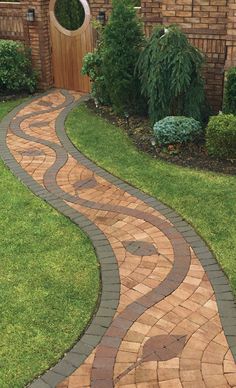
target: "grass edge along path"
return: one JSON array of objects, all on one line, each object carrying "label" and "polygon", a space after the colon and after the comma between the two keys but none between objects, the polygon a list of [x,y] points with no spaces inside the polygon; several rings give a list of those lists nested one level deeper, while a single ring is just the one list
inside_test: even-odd
[{"label": "grass edge along path", "polygon": [[[94,311],[99,293],[99,269],[95,253],[89,239],[68,219],[49,206],[42,200],[33,195],[27,188],[16,179],[0,159],[0,309],[1,313],[0,328],[0,358],[1,362],[0,375],[0,384],[1,388],[13,387],[18,388],[22,387],[58,361],[66,350],[72,346],[87,325]],[[0,119],[21,102],[19,101],[0,102]]]},{"label": "grass edge along path", "polygon": [[176,211],[195,228],[207,243],[215,255],[218,261],[228,277],[233,291],[236,296],[236,177],[176,166],[160,160],[155,160],[148,155],[138,151],[124,131],[114,126],[95,114],[83,104],[73,110],[69,115],[66,122],[67,133],[74,145],[84,154],[100,166],[119,178],[124,180],[148,194],[156,198]]}]

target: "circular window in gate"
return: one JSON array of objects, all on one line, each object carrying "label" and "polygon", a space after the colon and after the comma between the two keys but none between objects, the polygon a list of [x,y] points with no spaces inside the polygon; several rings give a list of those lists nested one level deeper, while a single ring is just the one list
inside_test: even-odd
[{"label": "circular window in gate", "polygon": [[55,16],[58,22],[61,26],[67,30],[72,31],[78,30],[84,23],[85,19],[85,12],[84,7],[81,2],[80,0],[56,0],[54,10]]}]

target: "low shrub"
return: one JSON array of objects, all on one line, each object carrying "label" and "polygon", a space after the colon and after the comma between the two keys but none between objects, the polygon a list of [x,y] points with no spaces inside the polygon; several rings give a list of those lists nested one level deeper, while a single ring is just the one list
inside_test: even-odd
[{"label": "low shrub", "polygon": [[216,157],[224,159],[232,159],[236,158],[236,116],[229,114],[219,114],[221,115],[211,117],[209,121],[208,125],[206,129],[206,146],[209,154]]},{"label": "low shrub", "polygon": [[97,21],[93,21],[92,25],[97,34],[97,38],[96,47],[93,52],[89,52],[84,56],[83,60],[83,64],[81,74],[89,76],[92,86],[91,90],[91,94],[100,104],[105,105],[110,105],[109,89],[107,87],[105,80],[103,69],[103,64],[104,48],[103,50],[104,42],[103,35],[104,29],[102,25]]},{"label": "low shrub", "polygon": [[227,72],[227,77],[225,85],[224,100],[224,111],[225,113],[229,113],[236,114],[236,67],[232,68]]},{"label": "low shrub", "polygon": [[29,92],[31,93],[35,91],[37,84],[37,79],[36,72],[32,68],[30,56],[30,50],[26,48],[23,44],[18,42],[7,40],[0,40],[0,87],[1,93],[8,93]]},{"label": "low shrub", "polygon": [[169,116],[157,122],[156,122],[153,128],[155,137],[160,145],[180,144],[195,141],[201,135],[202,129],[200,122],[196,121],[195,119],[182,116]]},{"label": "low shrub", "polygon": [[92,88],[91,93],[94,98],[98,100],[101,104],[105,105],[110,103],[109,92],[106,85],[104,76],[102,70],[102,54],[98,47],[93,53],[90,52],[85,55],[83,61],[82,74],[89,76],[92,83]]}]

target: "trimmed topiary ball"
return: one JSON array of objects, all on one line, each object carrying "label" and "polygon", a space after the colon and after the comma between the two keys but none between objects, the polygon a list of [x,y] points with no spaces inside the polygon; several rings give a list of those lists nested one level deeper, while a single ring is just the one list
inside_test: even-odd
[{"label": "trimmed topiary ball", "polygon": [[209,154],[216,157],[224,159],[236,159],[236,117],[232,114],[219,114],[221,115],[211,117],[208,124],[206,131],[206,143],[207,149]]},{"label": "trimmed topiary ball", "polygon": [[181,144],[195,141],[199,137],[202,132],[202,128],[200,122],[196,121],[195,119],[183,116],[169,116],[157,122],[156,122],[153,128],[155,137],[160,145]]}]

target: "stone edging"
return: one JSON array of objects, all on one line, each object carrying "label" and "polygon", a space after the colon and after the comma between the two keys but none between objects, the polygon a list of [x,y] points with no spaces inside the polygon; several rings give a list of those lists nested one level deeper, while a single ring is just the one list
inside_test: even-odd
[{"label": "stone edging", "polygon": [[[58,383],[62,381],[81,365],[100,341],[112,321],[118,305],[120,288],[118,268],[115,256],[109,242],[99,228],[97,227],[83,215],[72,209],[56,196],[44,189],[20,167],[11,154],[6,144],[7,130],[11,121],[19,111],[29,104],[29,100],[14,109],[1,123],[0,132],[0,154],[5,163],[22,182],[32,190],[35,194],[43,199],[60,212],[71,219],[75,223],[86,233],[92,242],[101,265],[102,291],[100,305],[92,322],[77,344],[71,349],[61,361],[29,386],[33,388],[55,387]],[[229,286],[227,278],[204,241],[198,235],[193,228],[174,211],[155,199],[115,177],[95,164],[78,151],[69,139],[64,129],[64,122],[69,112],[78,105],[78,101],[66,106],[57,118],[56,129],[58,137],[66,150],[83,165],[111,183],[133,195],[160,212],[169,219],[194,250],[207,274],[215,293],[221,321],[228,343],[233,355],[236,361],[236,308],[233,295]],[[42,94],[31,99],[30,102],[42,96]],[[112,299],[108,296],[112,290]],[[83,102],[85,98],[81,98],[79,103]]]}]

